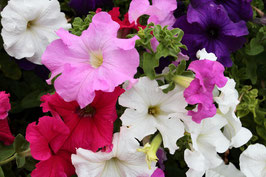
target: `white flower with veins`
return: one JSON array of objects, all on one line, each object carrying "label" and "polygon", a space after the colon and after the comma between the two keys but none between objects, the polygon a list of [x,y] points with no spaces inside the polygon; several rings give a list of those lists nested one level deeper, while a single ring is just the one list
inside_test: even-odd
[{"label": "white flower with veins", "polygon": [[145,136],[150,135],[154,133],[158,130],[162,136],[163,142],[164,147],[168,148],[172,155],[178,147],[177,148],[176,142],[180,137],[184,136],[184,126],[180,118],[184,117],[187,113],[187,110],[185,108],[187,104],[183,95],[183,91],[177,88],[171,91],[166,94],[159,88],[157,83],[154,79],[153,81],[146,77],[142,77],[132,88],[121,95],[119,99],[119,104],[123,106],[128,108],[121,117],[122,125],[130,127],[129,129],[132,131],[133,136],[140,140],[142,140]]},{"label": "white flower with veins", "polygon": [[205,176],[208,177],[245,177],[245,175],[240,171],[231,163],[230,163],[227,165],[226,166],[223,162],[221,165],[213,169],[211,169],[207,170]]},{"label": "white flower with veins", "polygon": [[128,130],[124,127],[122,127],[120,133],[115,133],[113,139],[113,150],[109,153],[100,151],[95,153],[89,150],[81,149],[83,148],[78,148],[76,151],[77,154],[72,154],[72,164],[74,165],[76,172],[79,177],[150,177],[153,172],[156,170],[155,163],[151,163],[151,169],[149,169],[146,163],[146,158],[145,154],[141,152],[137,152],[137,149],[140,148],[138,141],[135,139],[133,137]]},{"label": "white flower with veins", "polygon": [[195,177],[202,176],[206,170],[217,167],[222,163],[222,159],[218,156],[217,152],[222,153],[226,151],[229,147],[229,142],[220,130],[227,122],[225,119],[218,115],[211,118],[205,119],[199,124],[196,123],[190,118],[183,119],[186,126],[186,130],[191,136],[192,143],[191,150],[187,149],[185,151],[184,157],[187,164],[190,170],[186,173],[188,177]]},{"label": "white flower with veins", "polygon": [[197,51],[196,56],[199,60],[208,59],[206,60],[216,61],[217,59],[216,55],[213,53],[208,53],[205,48],[202,49]]},{"label": "white flower with veins", "polygon": [[54,40],[58,38],[55,31],[61,28],[69,29],[71,25],[67,23],[64,13],[60,13],[60,5],[58,0],[10,0],[6,6],[1,13],[2,18],[1,22],[3,27],[1,33],[4,43],[4,47],[6,51],[9,55],[18,59],[26,58],[28,60],[36,64],[41,64],[41,57],[48,44]]},{"label": "white flower with veins", "polygon": [[249,145],[247,149],[245,151],[244,150],[240,156],[240,169],[246,176],[247,177],[265,177],[266,175],[266,148],[264,145],[260,144],[256,143],[258,144],[250,145]]},{"label": "white flower with veins", "polygon": [[247,143],[252,136],[252,134],[247,128],[243,127],[241,122],[239,118],[237,118],[234,112],[239,102],[238,97],[238,93],[236,89],[235,88],[236,83],[233,79],[227,78],[228,80],[225,86],[221,88],[216,88],[221,91],[220,95],[213,98],[218,103],[220,112],[222,112],[218,114],[223,117],[223,118],[227,120],[227,124],[224,127],[223,133],[231,142],[229,147],[233,147],[237,148]]}]

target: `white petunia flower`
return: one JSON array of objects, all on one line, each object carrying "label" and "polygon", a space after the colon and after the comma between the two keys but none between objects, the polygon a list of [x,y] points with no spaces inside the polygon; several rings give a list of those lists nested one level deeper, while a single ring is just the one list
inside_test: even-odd
[{"label": "white petunia flower", "polygon": [[96,153],[92,152],[92,151],[79,148],[76,151],[77,154],[72,154],[72,164],[74,165],[76,172],[79,177],[131,177],[149,177],[155,170],[155,163],[151,163],[151,169],[149,169],[146,163],[145,158],[145,154],[141,152],[137,152],[137,149],[140,148],[138,141],[131,136],[130,132],[128,132],[127,128],[123,127],[119,133],[115,133],[113,139],[113,150],[109,153],[100,151]]},{"label": "white petunia flower", "polygon": [[240,156],[240,169],[246,176],[247,177],[265,177],[266,175],[266,148],[264,145],[260,144],[256,143],[258,144],[250,145],[245,151],[244,150]]},{"label": "white petunia flower", "polygon": [[231,163],[230,163],[227,165],[226,166],[223,162],[221,165],[215,168],[207,170],[205,176],[206,177],[245,177],[245,175],[240,171]]},{"label": "white petunia flower", "polygon": [[220,112],[220,116],[227,120],[227,124],[224,126],[224,130],[223,132],[226,137],[231,141],[230,146],[230,147],[234,147],[237,148],[247,143],[252,136],[252,134],[249,130],[244,127],[242,127],[242,124],[239,118],[237,118],[234,112],[236,108],[236,107],[239,103],[237,90],[235,88],[236,83],[233,79],[227,78],[228,80],[225,86],[221,88],[216,88],[221,91],[220,95],[213,98],[218,103]]},{"label": "white petunia flower", "polygon": [[221,114],[222,117],[227,120],[227,124],[224,127],[223,133],[227,138],[230,142],[230,147],[233,147],[238,148],[245,144],[249,141],[252,136],[252,135],[251,131],[244,127],[242,127],[242,124],[239,118],[237,118],[231,107],[229,111],[227,114],[223,115]]},{"label": "white petunia flower", "polygon": [[1,33],[4,43],[4,47],[8,54],[13,57],[20,59],[26,57],[26,59],[36,64],[41,64],[41,56],[49,43],[58,38],[57,37],[55,32],[60,28],[70,29],[71,25],[67,23],[64,13],[60,13],[60,5],[58,0],[10,0],[6,6],[1,13],[2,18],[1,22],[3,27]]},{"label": "white petunia flower", "polygon": [[222,153],[226,151],[229,147],[229,142],[220,130],[227,122],[225,119],[218,115],[211,118],[205,119],[199,124],[196,123],[190,118],[183,119],[186,126],[186,131],[190,133],[192,142],[191,150],[186,149],[185,152],[184,157],[187,164],[190,170],[186,173],[188,177],[194,177],[199,176],[204,174],[206,170],[217,167],[222,163],[222,159],[218,156],[217,152]]},{"label": "white petunia flower", "polygon": [[178,147],[177,148],[176,141],[184,135],[184,126],[180,119],[182,117],[186,115],[187,111],[185,108],[187,104],[183,96],[183,90],[176,89],[166,94],[159,88],[157,83],[154,79],[153,81],[143,76],[132,88],[121,95],[119,99],[119,104],[127,108],[121,118],[123,126],[128,126],[133,133],[133,134],[137,139],[142,140],[146,136],[154,133],[158,130],[162,136],[164,147],[168,148],[172,155]]},{"label": "white petunia flower", "polygon": [[236,107],[239,103],[238,96],[239,96],[237,91],[235,88],[236,83],[235,82],[234,80],[227,77],[228,80],[225,86],[221,88],[216,88],[221,91],[220,95],[215,97],[214,96],[214,101],[218,103],[219,107],[219,110],[224,114],[226,114],[229,110],[230,108],[234,111]]},{"label": "white petunia flower", "polygon": [[199,60],[208,59],[206,60],[216,61],[217,59],[216,55],[213,53],[208,53],[205,48],[202,49],[197,51],[196,56]]}]

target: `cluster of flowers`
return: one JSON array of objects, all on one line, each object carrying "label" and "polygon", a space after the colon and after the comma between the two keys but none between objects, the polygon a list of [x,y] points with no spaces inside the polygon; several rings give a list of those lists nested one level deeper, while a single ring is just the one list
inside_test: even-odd
[{"label": "cluster of flowers", "polygon": [[[19,59],[26,58],[30,61],[37,64],[44,64],[51,72],[51,76],[47,83],[54,84],[55,93],[45,95],[41,97],[43,111],[52,115],[39,118],[38,122],[29,123],[26,132],[26,138],[30,145],[31,154],[33,158],[40,161],[30,176],[35,177],[67,177],[76,173],[79,177],[95,176],[110,177],[124,176],[129,177],[164,177],[163,166],[155,163],[158,159],[156,154],[161,144],[173,155],[178,148],[176,141],[185,136],[190,137],[189,148],[185,150],[184,157],[189,169],[186,173],[188,177],[199,177],[204,175],[208,177],[221,176],[234,176],[261,177],[266,175],[266,147],[259,144],[249,146],[240,156],[240,171],[232,164],[226,165],[218,153],[223,153],[232,147],[237,148],[247,143],[252,136],[250,131],[244,128],[234,112],[238,103],[238,93],[235,88],[235,81],[224,76],[224,66],[231,66],[230,53],[240,48],[246,40],[243,36],[248,34],[244,20],[251,19],[252,13],[249,1],[241,1],[240,11],[248,9],[251,14],[235,13],[230,3],[236,3],[232,0],[228,4],[218,1],[191,1],[186,15],[180,17],[176,20],[173,14],[177,7],[177,0],[153,0],[152,6],[148,0],[132,0],[128,12],[121,21],[119,17],[119,8],[115,8],[107,13],[98,9],[88,28],[82,32],[81,36],[72,35],[68,30],[71,26],[60,11],[60,6],[58,0],[10,0],[2,12],[2,17],[4,46],[9,55]],[[185,34],[182,42],[188,46],[188,54],[191,59],[198,59],[190,63],[187,69],[194,72],[194,77],[182,76],[176,77],[176,88],[164,94],[163,90],[167,85],[159,86],[156,80],[145,77],[134,78],[140,63],[140,55],[135,46],[135,42],[139,39],[137,35],[128,39],[118,37],[124,37],[132,29],[146,28],[137,21],[143,15],[149,15],[148,22],[163,26],[168,25],[168,29],[178,27],[184,30]],[[7,113],[10,109],[8,95],[0,91],[0,116],[4,129],[0,137],[6,144],[10,144],[14,140],[7,123]],[[120,118],[122,125],[119,132],[113,133],[114,122],[117,118],[116,106],[121,106],[126,109]],[[151,42],[155,50],[158,42],[154,37]]]}]

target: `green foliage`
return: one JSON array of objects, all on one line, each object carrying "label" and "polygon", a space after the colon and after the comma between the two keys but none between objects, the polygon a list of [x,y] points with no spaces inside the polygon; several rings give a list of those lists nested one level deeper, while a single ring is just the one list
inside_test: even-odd
[{"label": "green foliage", "polygon": [[[137,34],[140,38],[140,39],[136,41],[136,47],[140,47],[146,49],[142,54],[141,62],[140,67],[142,67],[144,71],[144,74],[150,78],[150,79],[154,79],[156,78],[156,74],[154,68],[158,67],[159,65],[159,59],[163,57],[165,58],[167,57],[171,57],[173,61],[177,59],[178,54],[181,50],[179,49],[182,48],[187,49],[185,48],[187,47],[180,43],[184,34],[182,30],[177,28],[176,29],[168,30],[166,25],[163,29],[160,25],[155,25],[151,23],[144,29],[140,29]],[[155,36],[155,38],[159,43],[156,49],[152,49],[151,41]],[[173,87],[172,83],[170,87]]]},{"label": "green foliage", "polygon": [[92,21],[92,19],[95,14],[95,12],[89,12],[89,13],[85,19],[83,21],[82,18],[78,17],[74,18],[74,20],[72,24],[72,28],[69,31],[73,34],[79,36],[81,35],[83,31],[87,29]]}]

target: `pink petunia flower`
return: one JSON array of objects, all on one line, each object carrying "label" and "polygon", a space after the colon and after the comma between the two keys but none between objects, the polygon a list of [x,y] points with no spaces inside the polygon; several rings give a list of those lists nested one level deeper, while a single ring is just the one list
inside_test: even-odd
[{"label": "pink petunia flower", "polygon": [[130,23],[134,22],[137,23],[138,18],[143,15],[149,15],[148,23],[152,22],[157,25],[158,24],[162,26],[166,26],[167,25],[171,28],[172,26],[175,22],[175,18],[173,14],[173,11],[177,8],[177,4],[176,0],[166,0],[168,1],[162,0],[153,0],[151,6],[150,3],[148,0],[133,0],[130,4],[129,11],[128,9],[129,21]]},{"label": "pink petunia flower", "polygon": [[70,176],[74,174],[74,168],[72,164],[70,159],[71,153],[66,151],[62,151],[62,146],[69,135],[69,129],[60,118],[56,118],[47,116],[45,116],[39,119],[39,122],[36,126],[36,122],[29,124],[26,130],[26,140],[29,141],[32,157],[37,160],[41,160],[37,165],[36,163],[36,168],[31,174],[32,177],[66,177]]},{"label": "pink petunia flower", "polygon": [[189,65],[188,69],[196,73],[195,78],[190,84],[188,88],[186,88],[184,92],[184,96],[187,102],[188,103],[192,105],[197,104],[198,104],[198,108],[197,106],[198,111],[197,112],[193,111],[189,111],[188,114],[192,116],[192,120],[198,123],[200,123],[202,119],[214,116],[216,113],[216,108],[214,104],[213,103],[213,96],[212,92],[216,84],[218,87],[222,87],[226,84],[227,80],[223,75],[224,69],[223,65],[216,61],[206,60],[198,60],[194,61]]},{"label": "pink petunia flower", "polygon": [[5,120],[0,120],[0,141],[4,142],[5,145],[9,145],[12,144],[15,138],[12,134],[9,127],[8,123],[8,119],[3,119]]},{"label": "pink petunia flower", "polygon": [[36,122],[30,123],[27,128],[26,131],[26,140],[30,142],[30,147],[32,156],[36,159],[39,160],[46,160],[50,158],[53,154],[56,154],[64,143],[67,138],[69,134],[69,129],[60,118],[57,118],[45,116],[39,119],[39,122],[36,126]]},{"label": "pink petunia flower", "polygon": [[7,115],[8,117],[8,112],[11,108],[10,101],[9,103],[9,98],[10,94],[7,94],[3,91],[1,91],[0,94],[0,127],[0,141],[3,141],[5,145],[9,145],[13,143],[14,139],[14,137],[11,132],[9,127],[8,122]]},{"label": "pink petunia flower", "polygon": [[96,95],[92,103],[86,107],[81,110],[77,102],[66,102],[56,93],[53,95],[44,95],[41,99],[44,103],[41,105],[44,112],[50,111],[55,117],[61,116],[65,123],[69,128],[71,132],[70,135],[64,144],[62,148],[71,152],[75,153],[76,148],[82,148],[91,150],[95,152],[101,148],[111,150],[112,144],[113,128],[113,124],[117,117],[116,111],[116,107],[115,107],[118,96],[122,94],[125,91],[119,87],[115,87],[117,88],[111,93],[96,91]]},{"label": "pink petunia flower", "polygon": [[4,119],[8,116],[8,112],[11,108],[11,106],[9,102],[9,100],[10,94],[7,94],[3,91],[1,91],[0,94],[0,119]]},{"label": "pink petunia flower", "polygon": [[81,108],[84,108],[94,100],[96,90],[100,90],[106,92],[113,92],[116,86],[117,86],[128,80],[132,81],[139,65],[139,55],[135,47],[135,41],[139,38],[136,36],[130,39],[121,39],[117,38],[117,33],[120,27],[120,25],[112,20],[110,15],[105,12],[99,12],[93,17],[92,22],[87,30],[84,31],[80,37],[71,34],[63,29],[57,30],[57,35],[61,38],[52,42],[47,48],[42,57],[42,62],[52,73],[51,77],[48,81],[49,84],[53,78],[61,74],[55,81],[54,84],[56,91],[66,102],[77,101]]},{"label": "pink petunia flower", "polygon": [[36,164],[36,169],[33,170],[31,174],[31,177],[69,177],[76,173],[74,167],[71,162],[71,153],[64,151],[59,151],[56,155],[52,155],[48,160],[42,161]]}]

